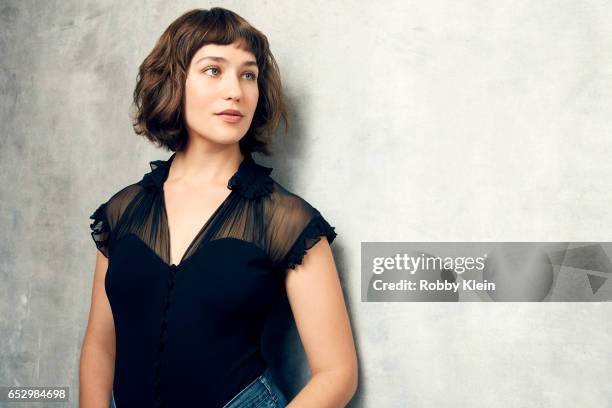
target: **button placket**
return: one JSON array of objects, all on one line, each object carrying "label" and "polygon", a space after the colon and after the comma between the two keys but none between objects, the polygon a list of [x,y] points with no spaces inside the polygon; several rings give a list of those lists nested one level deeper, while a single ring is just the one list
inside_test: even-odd
[{"label": "button placket", "polygon": [[161,362],[162,354],[165,348],[168,322],[168,316],[172,301],[172,296],[176,281],[176,277],[179,267],[174,264],[166,266],[169,273],[169,278],[167,286],[168,290],[162,316],[161,323],[160,338],[158,348],[158,358],[155,367],[155,375],[154,382],[157,406],[159,408],[163,408],[165,406],[161,398],[161,378],[162,366]]}]

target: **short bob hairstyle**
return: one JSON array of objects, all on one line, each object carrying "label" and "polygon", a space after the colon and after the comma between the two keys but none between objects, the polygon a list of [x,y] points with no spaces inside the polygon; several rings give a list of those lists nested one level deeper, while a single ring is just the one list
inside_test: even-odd
[{"label": "short bob hairstyle", "polygon": [[241,153],[260,152],[266,155],[271,155],[270,145],[273,133],[283,118],[286,133],[289,127],[287,110],[282,91],[279,69],[271,52],[266,36],[237,14],[224,8],[217,7],[209,9],[195,9],[187,12],[172,22],[161,36],[153,49],[140,65],[133,96],[135,109],[132,114],[132,124],[136,134],[142,135],[159,147],[163,147],[171,151],[182,151],[186,146],[188,137],[184,116],[184,94],[186,77],[192,58],[199,49],[207,44],[229,45],[237,41],[241,48],[255,55],[259,71],[258,80],[259,98],[252,122],[247,132],[239,142]]}]

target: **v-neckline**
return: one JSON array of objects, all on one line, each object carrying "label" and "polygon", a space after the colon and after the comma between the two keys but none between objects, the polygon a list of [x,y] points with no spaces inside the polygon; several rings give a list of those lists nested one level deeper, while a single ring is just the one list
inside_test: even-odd
[{"label": "v-neckline", "polygon": [[[185,261],[185,257],[200,236],[214,219],[222,208],[226,206],[230,199],[235,194],[235,190],[229,188],[229,180],[227,184],[230,192],[204,223],[189,243],[178,262],[177,264],[172,261],[172,246],[173,244],[171,235],[169,218],[166,203],[165,191],[164,187],[170,171],[171,165],[175,157],[174,153],[168,161],[163,178],[161,182],[161,197],[164,221],[166,225],[166,233],[168,256],[167,266],[177,268]],[[230,180],[238,173],[247,160],[247,156],[244,156],[237,169],[229,179]]]},{"label": "v-neckline", "polygon": [[166,204],[166,200],[164,187],[162,184],[161,195],[164,221],[166,225],[166,231],[168,254],[168,259],[167,266],[178,268],[185,260],[185,257],[200,236],[206,229],[219,212],[226,204],[234,194],[234,190],[230,190],[230,192],[217,208],[213,212],[210,216],[204,223],[189,243],[178,262],[177,264],[172,261],[172,246],[173,244],[171,235],[169,218]]}]

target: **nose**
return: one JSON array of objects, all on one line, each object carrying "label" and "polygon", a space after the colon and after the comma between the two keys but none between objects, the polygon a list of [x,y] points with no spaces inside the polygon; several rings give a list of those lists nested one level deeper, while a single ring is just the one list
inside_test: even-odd
[{"label": "nose", "polygon": [[226,75],[224,79],[224,91],[226,99],[233,99],[239,101],[242,96],[242,90],[241,85],[239,79],[234,75]]}]

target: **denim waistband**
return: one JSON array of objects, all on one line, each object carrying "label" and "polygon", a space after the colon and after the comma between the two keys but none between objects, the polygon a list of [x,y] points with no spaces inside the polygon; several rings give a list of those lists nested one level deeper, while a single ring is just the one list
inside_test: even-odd
[{"label": "denim waistband", "polygon": [[248,404],[253,404],[268,395],[271,389],[271,385],[273,381],[270,368],[268,367],[248,385],[244,388],[227,403],[225,404],[223,408],[231,408],[235,406],[244,406]]},{"label": "denim waistband", "polygon": [[[247,403],[256,401],[268,392],[272,393],[272,398],[282,401],[283,407],[287,403],[282,394],[274,382],[270,368],[268,367],[257,377],[228,402],[224,406],[224,408],[230,408],[234,406],[239,406]],[[116,404],[114,398],[114,390],[111,394],[110,408],[116,408]]]}]

